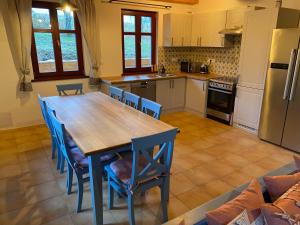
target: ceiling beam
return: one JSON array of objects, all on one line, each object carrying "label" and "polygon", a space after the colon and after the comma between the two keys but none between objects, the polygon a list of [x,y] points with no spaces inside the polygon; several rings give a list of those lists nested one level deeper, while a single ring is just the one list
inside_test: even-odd
[{"label": "ceiling beam", "polygon": [[187,4],[191,5],[198,4],[199,2],[199,0],[153,0],[156,1],[165,2],[172,3]]}]

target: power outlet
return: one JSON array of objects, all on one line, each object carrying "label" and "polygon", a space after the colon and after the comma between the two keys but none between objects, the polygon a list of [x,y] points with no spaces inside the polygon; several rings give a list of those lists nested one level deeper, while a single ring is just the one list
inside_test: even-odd
[{"label": "power outlet", "polygon": [[211,64],[215,63],[216,60],[211,58],[210,57],[207,61],[208,64],[212,63]]}]

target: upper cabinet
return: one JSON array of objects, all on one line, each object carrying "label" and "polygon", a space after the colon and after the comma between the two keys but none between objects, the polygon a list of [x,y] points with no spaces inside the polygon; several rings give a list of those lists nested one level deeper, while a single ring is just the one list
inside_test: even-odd
[{"label": "upper cabinet", "polygon": [[171,13],[173,14],[168,14],[164,15],[164,25],[163,23],[164,31],[164,46],[168,47],[172,47],[172,46],[176,47],[185,46],[190,46],[191,40],[191,36],[192,28],[191,23],[192,25],[192,15],[190,14],[179,14]]},{"label": "upper cabinet", "polygon": [[237,9],[228,10],[227,12],[226,19],[226,28],[229,29],[235,28],[238,27],[243,27],[245,15],[245,13],[250,9],[246,8],[239,8]]},{"label": "upper cabinet", "polygon": [[[204,13],[194,14],[173,14],[173,13],[164,15],[164,46],[167,47],[185,46],[202,47],[229,47],[233,45],[231,39],[223,35],[219,34],[220,31],[226,28],[228,11],[217,11],[215,12]],[[239,24],[241,18],[238,13],[234,12],[235,13],[230,14],[230,20],[232,24],[234,23]]]}]

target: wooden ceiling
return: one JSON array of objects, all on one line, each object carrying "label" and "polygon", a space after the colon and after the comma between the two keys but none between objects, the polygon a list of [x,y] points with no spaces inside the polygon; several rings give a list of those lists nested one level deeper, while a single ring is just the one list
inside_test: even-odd
[{"label": "wooden ceiling", "polygon": [[198,4],[199,2],[199,0],[153,0],[156,1],[165,2],[172,3],[187,4],[191,5]]}]

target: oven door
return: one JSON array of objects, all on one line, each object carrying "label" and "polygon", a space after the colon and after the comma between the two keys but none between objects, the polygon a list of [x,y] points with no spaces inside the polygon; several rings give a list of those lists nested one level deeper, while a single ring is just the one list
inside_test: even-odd
[{"label": "oven door", "polygon": [[214,110],[225,113],[226,114],[230,114],[233,112],[234,102],[234,97],[233,92],[209,87],[208,90],[208,96],[207,103],[207,107]]}]

